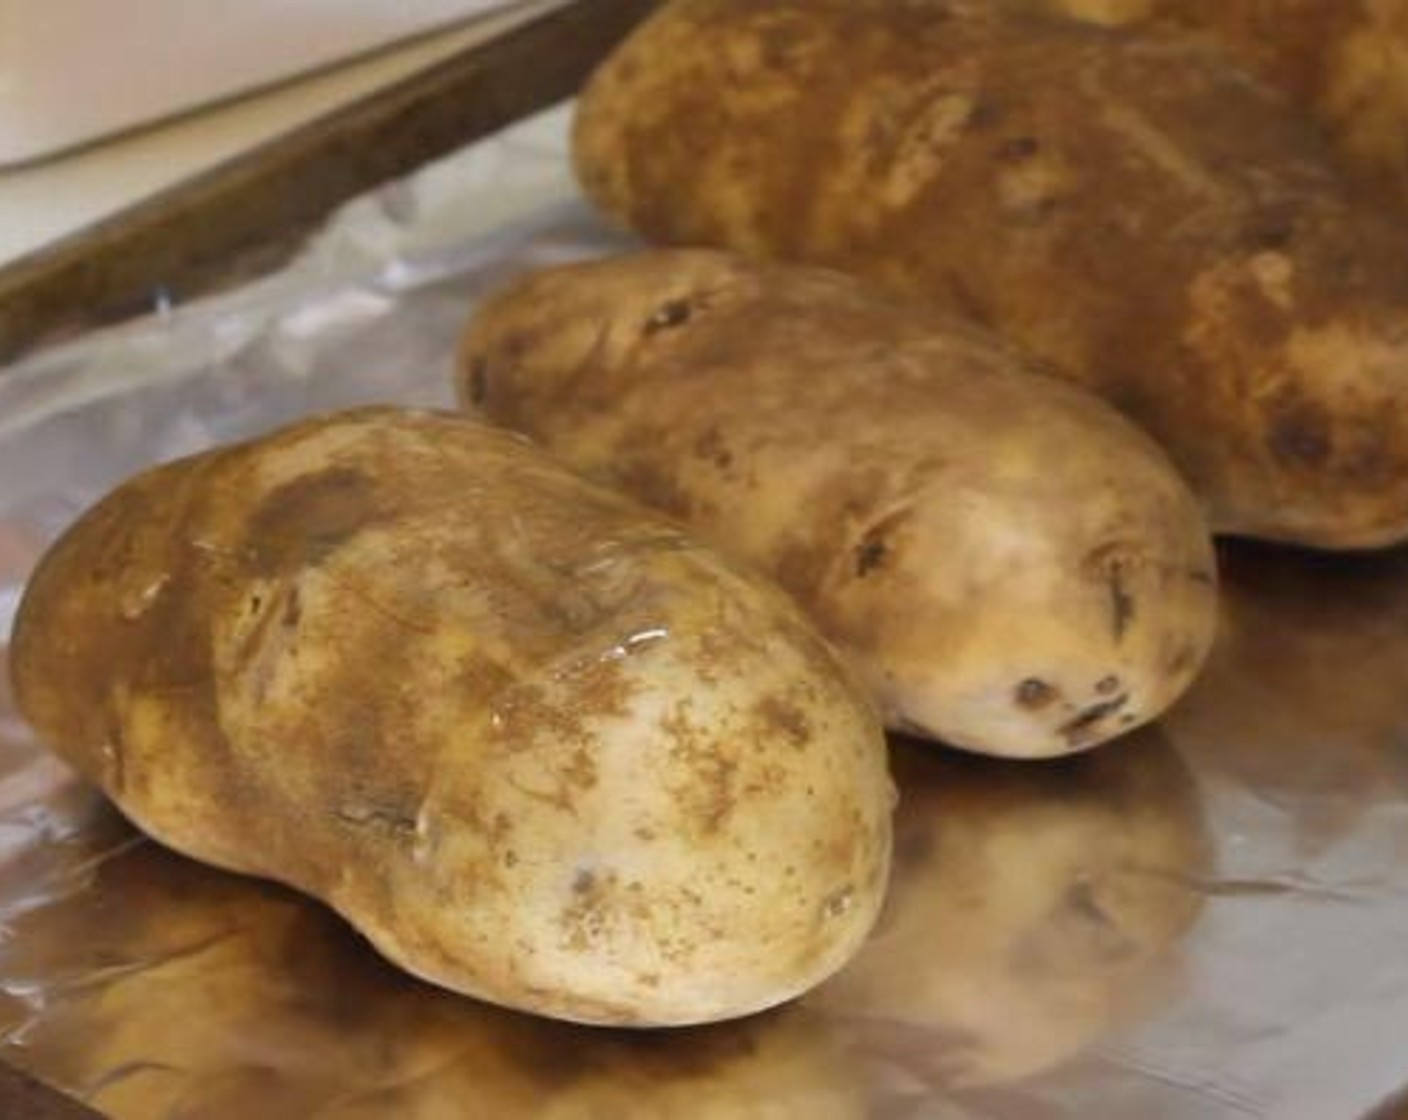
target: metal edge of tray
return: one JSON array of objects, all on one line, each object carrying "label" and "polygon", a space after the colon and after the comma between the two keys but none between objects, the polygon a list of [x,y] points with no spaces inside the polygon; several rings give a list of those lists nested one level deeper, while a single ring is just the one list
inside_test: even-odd
[{"label": "metal edge of tray", "polygon": [[[186,298],[252,278],[288,258],[308,232],[337,205],[376,184],[413,170],[431,159],[572,95],[597,63],[659,0],[577,0],[324,116],[138,204],[105,221],[0,270],[0,363],[40,344],[150,310],[155,290],[164,289]],[[0,1117],[33,1120],[93,1120],[98,1114],[0,1057]]]},{"label": "metal edge of tray", "polygon": [[402,175],[438,156],[572,95],[595,65],[659,0],[576,0],[288,132],[73,235],[0,268],[0,366],[38,345],[59,341],[93,327],[149,312],[161,298],[183,300],[251,279],[288,259],[303,239],[335,206],[376,184]]}]

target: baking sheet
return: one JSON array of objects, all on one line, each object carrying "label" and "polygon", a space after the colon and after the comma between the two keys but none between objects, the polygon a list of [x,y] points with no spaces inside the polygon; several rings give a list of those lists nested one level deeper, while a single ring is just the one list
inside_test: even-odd
[{"label": "baking sheet", "polygon": [[[1408,551],[1339,559],[1247,546],[1223,549],[1225,601],[1222,639],[1206,675],[1161,727],[1068,762],[1034,765],[968,759],[910,742],[892,745],[902,791],[892,896],[875,938],[849,969],[790,1009],[714,1028],[640,1034],[545,1023],[438,991],[395,972],[329,912],[282,889],[203,868],[147,842],[28,735],[0,685],[0,1055],[118,1118],[208,1118],[719,1117],[1141,1118],[1175,1120],[1362,1117],[1408,1082]],[[377,400],[448,405],[452,342],[474,300],[517,271],[622,246],[575,198],[564,156],[565,115],[558,111],[351,204],[289,270],[246,289],[45,354],[0,374],[0,634],[7,634],[24,578],[45,544],[90,501],[135,469],[319,409]]]}]

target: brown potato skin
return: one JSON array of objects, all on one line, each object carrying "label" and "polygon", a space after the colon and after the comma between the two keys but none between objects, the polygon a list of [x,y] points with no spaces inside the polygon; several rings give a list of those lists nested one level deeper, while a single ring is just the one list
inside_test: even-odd
[{"label": "brown potato skin", "polygon": [[1319,135],[1274,95],[1195,41],[1109,32],[1072,21],[1023,17],[987,0],[674,0],[640,28],[594,76],[583,96],[575,130],[575,161],[583,187],[605,213],[658,243],[723,245],[757,257],[794,259],[840,267],[991,325],[1124,410],[1163,444],[1203,499],[1216,531],[1335,549],[1383,546],[1408,537],[1408,265],[1402,221],[1355,206]]},{"label": "brown potato skin", "polygon": [[852,662],[892,727],[979,752],[1019,757],[1047,757],[1090,748],[1159,715],[1190,683],[1211,644],[1215,627],[1215,566],[1209,534],[1196,501],[1155,443],[1098,399],[1049,376],[985,331],[879,295],[851,277],[825,270],[763,265],[713,250],[652,251],[543,271],[503,290],[478,311],[461,344],[459,390],[464,403],[537,440],[576,468],[684,520],[707,541],[773,575]]},{"label": "brown potato skin", "polygon": [[329,903],[397,965],[446,987],[554,1018],[635,1026],[698,1022],[750,1013],[796,995],[836,969],[858,947],[878,909],[887,874],[892,797],[881,730],[869,703],[789,600],[623,497],[589,485],[515,435],[455,415],[370,408],[313,419],[251,441],[157,468],[118,488],[80,519],[41,561],[20,605],[11,666],[18,707],[48,744],[160,841],[211,864],[279,880]]},{"label": "brown potato skin", "polygon": [[1228,53],[1266,83],[1312,113],[1329,134],[1342,161],[1356,182],[1375,200],[1401,207],[1408,201],[1408,19],[1408,3],[1403,0],[1019,0],[1041,12],[1085,20],[1102,26],[1196,35]]}]

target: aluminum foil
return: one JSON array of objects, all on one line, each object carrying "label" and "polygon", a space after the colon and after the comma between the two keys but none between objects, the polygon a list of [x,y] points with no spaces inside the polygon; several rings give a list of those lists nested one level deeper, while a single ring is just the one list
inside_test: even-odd
[{"label": "aluminum foil", "polygon": [[[285,890],[195,865],[144,839],[29,735],[0,685],[0,1057],[120,1118],[459,1120],[466,1117],[974,1118],[1140,1117],[1160,1120],[1327,1119],[1366,1116],[1408,1082],[1408,552],[1339,559],[1246,546],[1224,549],[1225,625],[1208,673],[1162,725],[1083,757],[1047,765],[988,762],[901,740],[891,747],[901,788],[895,880],[879,929],[857,960],[835,979],[783,1011],[705,1029],[632,1034],[539,1021],[439,991],[397,972],[326,909]],[[290,269],[245,289],[46,353],[0,374],[0,634],[7,634],[25,577],[43,548],[86,504],[139,467],[261,430],[310,411],[375,400],[447,405],[453,340],[478,298],[516,272],[622,246],[577,200],[565,162],[563,111],[530,121],[346,207]]]}]

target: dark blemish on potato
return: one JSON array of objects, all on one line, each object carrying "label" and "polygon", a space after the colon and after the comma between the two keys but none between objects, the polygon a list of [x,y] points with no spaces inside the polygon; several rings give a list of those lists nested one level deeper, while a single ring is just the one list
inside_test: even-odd
[{"label": "dark blemish on potato", "polygon": [[635,829],[632,833],[635,837],[643,842],[648,842],[653,841],[656,837],[656,832],[651,828],[642,826]]},{"label": "dark blemish on potato", "polygon": [[362,472],[348,468],[331,468],[296,479],[276,489],[263,501],[249,523],[249,551],[257,574],[266,575],[312,563],[317,563],[379,518],[375,482]]},{"label": "dark blemish on potato", "polygon": [[1284,249],[1289,245],[1295,234],[1295,219],[1293,214],[1288,212],[1274,212],[1256,214],[1247,226],[1245,237],[1251,246],[1262,251],[1272,251]]},{"label": "dark blemish on potato", "polygon": [[1322,467],[1330,455],[1332,444],[1329,421],[1322,409],[1307,402],[1281,409],[1272,419],[1268,442],[1273,455],[1281,461],[1292,465],[1313,468]]},{"label": "dark blemish on potato", "polygon": [[1019,682],[1014,693],[1016,702],[1020,707],[1031,710],[1041,710],[1058,698],[1058,690],[1043,680],[1032,677]]},{"label": "dark blemish on potato", "polygon": [[[998,123],[1004,115],[1001,105],[991,97],[979,95],[976,99],[968,115],[966,123],[971,129],[986,129]],[[936,15],[936,19],[945,19],[950,17],[951,13],[943,11]]]},{"label": "dark blemish on potato", "polygon": [[886,563],[891,554],[890,540],[896,529],[911,516],[912,511],[907,507],[889,513],[867,529],[862,536],[854,551],[856,563],[855,572],[857,578],[863,578]]},{"label": "dark blemish on potato", "polygon": [[[633,458],[626,454],[613,466],[611,482],[643,503],[683,520],[688,520],[693,511],[694,501],[692,493],[662,467],[658,467],[645,456]],[[631,432],[621,441],[624,447],[654,448],[660,445],[660,437],[652,431]]]},{"label": "dark blemish on potato", "polygon": [[855,571],[857,578],[863,578],[882,565],[887,553],[887,547],[883,539],[868,534],[855,549],[856,563]]},{"label": "dark blemish on potato", "polygon": [[1115,924],[1096,899],[1092,885],[1086,881],[1078,881],[1067,890],[1064,900],[1065,907],[1090,923],[1104,927],[1113,928]]},{"label": "dark blemish on potato", "polygon": [[1084,709],[1060,728],[1060,733],[1073,745],[1088,737],[1088,733],[1099,723],[1108,716],[1118,711],[1128,703],[1129,698],[1128,694],[1122,694],[1107,701],[1099,702]]},{"label": "dark blemish on potato", "polygon": [[1194,583],[1210,586],[1214,585],[1215,581],[1215,577],[1211,572],[1201,569],[1192,569],[1187,574],[1188,579]]},{"label": "dark blemish on potato", "polygon": [[1127,726],[1134,724],[1138,718],[1137,714],[1132,712],[1126,712],[1120,716],[1120,725]]},{"label": "dark blemish on potato", "polygon": [[998,148],[998,157],[1007,162],[1019,162],[1029,159],[1037,154],[1040,149],[1040,143],[1032,136],[1022,136],[1009,139]]},{"label": "dark blemish on potato", "polygon": [[648,337],[661,331],[678,327],[688,322],[692,315],[692,306],[686,299],[674,299],[662,304],[645,323],[644,332]]},{"label": "dark blemish on potato", "polygon": [[1135,603],[1125,584],[1125,571],[1122,563],[1115,559],[1108,565],[1105,575],[1109,596],[1112,632],[1116,643],[1122,640],[1135,616]]},{"label": "dark blemish on potato", "polygon": [[518,863],[518,857],[516,852],[512,849],[508,849],[503,853],[502,862],[505,868],[514,868]]},{"label": "dark blemish on potato", "polygon": [[696,456],[712,463],[721,470],[725,470],[733,464],[733,455],[723,442],[722,434],[717,426],[712,426],[699,437],[695,444],[695,452]]},{"label": "dark blemish on potato", "polygon": [[1117,675],[1111,675],[1103,678],[1096,684],[1095,689],[1098,694],[1107,695],[1117,692],[1120,686],[1120,681]]},{"label": "dark blemish on potato", "polygon": [[488,379],[489,365],[487,357],[483,355],[477,355],[471,360],[468,384],[470,403],[477,405],[482,404],[488,395]]},{"label": "dark blemish on potato", "polygon": [[560,921],[567,935],[565,943],[566,947],[580,951],[586,950],[605,930],[611,896],[615,893],[615,874],[600,877],[585,869],[578,872],[572,882],[571,887],[574,901],[560,913]]},{"label": "dark blemish on potato", "polygon": [[302,606],[300,592],[296,585],[290,588],[286,596],[280,622],[287,628],[293,628],[297,626],[301,619]]},{"label": "dark blemish on potato", "polygon": [[248,608],[251,615],[257,615],[262,605],[262,597],[258,594],[254,594],[250,596]]}]

